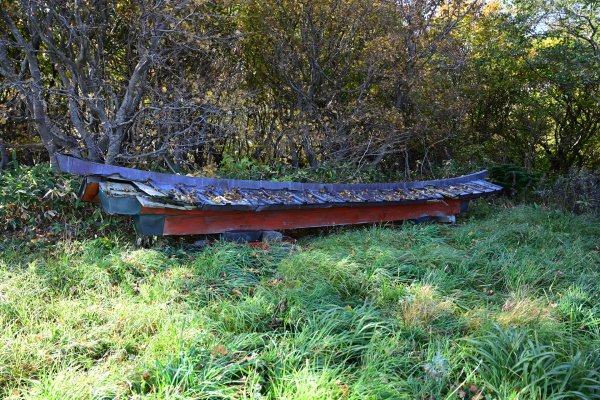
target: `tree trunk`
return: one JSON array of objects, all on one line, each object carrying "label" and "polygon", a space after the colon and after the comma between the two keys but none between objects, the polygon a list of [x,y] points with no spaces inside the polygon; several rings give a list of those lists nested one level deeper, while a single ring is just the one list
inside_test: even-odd
[{"label": "tree trunk", "polygon": [[2,141],[0,141],[0,170],[5,169],[8,164],[9,159],[8,158],[8,152],[6,147]]},{"label": "tree trunk", "polygon": [[312,148],[309,136],[308,127],[304,124],[303,131],[303,137],[302,144],[308,161],[311,168],[318,168],[319,164],[316,154]]}]

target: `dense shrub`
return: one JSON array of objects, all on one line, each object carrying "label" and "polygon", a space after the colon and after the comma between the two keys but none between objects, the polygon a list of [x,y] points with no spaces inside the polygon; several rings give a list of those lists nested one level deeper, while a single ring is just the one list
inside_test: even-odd
[{"label": "dense shrub", "polygon": [[247,157],[243,157],[237,160],[230,156],[225,156],[219,166],[214,165],[214,171],[213,171],[206,167],[200,173],[205,176],[216,175],[223,178],[242,179],[252,179],[256,180],[263,179],[267,179],[272,176],[274,172],[266,165]]},{"label": "dense shrub", "polygon": [[500,164],[489,167],[490,178],[493,182],[505,187],[505,193],[513,196],[524,195],[532,192],[540,181],[540,175],[520,166],[512,164]]},{"label": "dense shrub", "polygon": [[198,174],[205,176],[217,176],[222,178],[264,180],[311,182],[338,183],[360,183],[379,182],[400,179],[394,176],[387,175],[382,171],[372,167],[362,167],[351,162],[343,163],[325,163],[315,168],[294,168],[283,165],[272,167],[268,165],[246,157],[237,160],[230,156],[226,156],[219,166],[212,164],[202,169]]},{"label": "dense shrub", "polygon": [[32,167],[20,166],[2,171],[0,177],[0,231],[13,231],[17,230],[30,231],[37,230],[45,234],[52,233],[67,233],[71,236],[79,234],[109,229],[113,219],[103,216],[98,207],[86,205],[78,200],[77,192],[79,185],[79,179],[58,173],[52,170],[49,164],[44,163]]},{"label": "dense shrub", "polygon": [[537,192],[541,199],[548,205],[554,205],[566,210],[576,212],[600,212],[600,171],[595,172],[590,172],[586,170],[578,170],[572,169],[568,174],[559,176],[554,181],[542,182]]}]

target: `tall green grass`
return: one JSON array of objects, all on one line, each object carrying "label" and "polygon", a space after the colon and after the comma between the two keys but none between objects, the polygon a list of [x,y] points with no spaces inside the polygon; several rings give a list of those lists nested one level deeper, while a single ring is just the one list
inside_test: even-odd
[{"label": "tall green grass", "polygon": [[101,399],[124,398],[173,399],[558,399],[592,399],[600,397],[600,305],[600,221],[587,215],[577,216],[532,206],[504,209],[482,205],[456,226],[406,224],[400,227],[369,227],[345,229],[333,234],[302,240],[295,249],[283,245],[264,250],[243,245],[219,243],[200,251],[163,240],[151,249],[134,248],[127,239],[116,235],[89,240],[48,243],[37,240],[2,239],[0,249],[0,396],[17,399]]}]

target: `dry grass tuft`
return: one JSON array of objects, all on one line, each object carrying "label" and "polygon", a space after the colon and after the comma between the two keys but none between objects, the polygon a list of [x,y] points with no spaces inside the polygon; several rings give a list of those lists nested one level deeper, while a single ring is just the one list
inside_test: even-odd
[{"label": "dry grass tuft", "polygon": [[408,289],[409,294],[401,303],[401,318],[404,323],[409,326],[417,326],[426,327],[432,324],[444,316],[452,315],[455,310],[455,306],[450,299],[446,299],[439,295],[435,288],[429,284],[421,285],[411,285]]},{"label": "dry grass tuft", "polygon": [[530,326],[542,322],[549,322],[553,321],[552,312],[552,305],[548,304],[543,299],[533,299],[526,297],[520,298],[512,293],[506,300],[502,307],[501,311],[496,316],[496,321],[503,326]]}]

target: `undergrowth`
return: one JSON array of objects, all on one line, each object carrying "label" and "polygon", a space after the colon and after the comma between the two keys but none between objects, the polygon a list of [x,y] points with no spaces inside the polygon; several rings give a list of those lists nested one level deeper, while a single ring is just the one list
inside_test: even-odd
[{"label": "undergrowth", "polygon": [[264,250],[244,245],[218,243],[203,250],[193,250],[168,241],[149,249],[134,248],[130,240],[118,234],[83,240],[56,240],[50,243],[4,237],[0,243],[0,397],[15,399],[102,399],[123,398],[180,399],[592,399],[600,397],[600,285],[600,221],[588,215],[577,216],[530,205],[504,209],[482,205],[456,226],[414,225],[344,229],[330,235],[302,240],[296,249],[283,245]]},{"label": "undergrowth", "polygon": [[0,234],[4,233],[11,236],[30,237],[39,236],[41,240],[56,237],[68,238],[81,237],[88,237],[111,230],[117,226],[126,231],[131,231],[130,224],[120,219],[103,215],[97,207],[77,200],[80,178],[54,172],[46,162],[35,166],[21,166],[0,170]]}]

